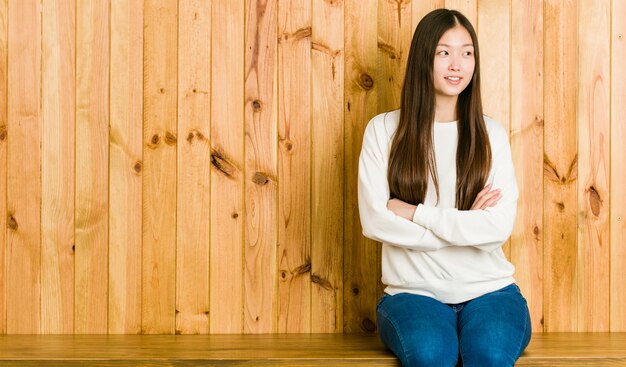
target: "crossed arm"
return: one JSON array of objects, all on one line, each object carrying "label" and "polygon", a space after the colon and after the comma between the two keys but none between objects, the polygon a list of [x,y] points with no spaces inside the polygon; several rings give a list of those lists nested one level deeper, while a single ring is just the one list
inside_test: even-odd
[{"label": "crossed arm", "polygon": [[493,251],[500,247],[510,235],[513,227],[516,211],[518,192],[510,151],[506,135],[497,137],[497,144],[492,144],[493,160],[489,184],[477,195],[471,210],[460,210],[453,208],[443,208],[421,204],[415,206],[396,199],[390,199],[389,189],[386,176],[387,164],[382,148],[388,139],[383,129],[370,122],[367,127],[359,160],[359,208],[363,230],[365,236],[388,244],[423,251],[433,251],[450,246],[472,246],[488,252]]}]

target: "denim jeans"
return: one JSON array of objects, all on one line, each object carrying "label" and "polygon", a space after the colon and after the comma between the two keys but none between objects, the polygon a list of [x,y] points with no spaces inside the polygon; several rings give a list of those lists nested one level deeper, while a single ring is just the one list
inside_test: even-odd
[{"label": "denim jeans", "polygon": [[385,294],[377,305],[377,317],[379,334],[382,341],[401,361],[403,366],[437,366],[454,367],[458,361],[458,366],[471,367],[496,367],[513,366],[530,341],[531,335],[531,325],[527,303],[516,284],[512,284],[501,289],[460,304],[445,304],[433,298],[414,294],[402,293],[392,296]]}]

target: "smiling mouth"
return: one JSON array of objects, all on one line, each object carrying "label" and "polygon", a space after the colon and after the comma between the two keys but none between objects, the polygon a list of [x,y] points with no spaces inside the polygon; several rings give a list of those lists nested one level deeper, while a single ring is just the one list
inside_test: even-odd
[{"label": "smiling mouth", "polygon": [[461,77],[455,76],[451,76],[447,77],[444,77],[444,79],[454,81],[458,81],[462,79]]}]

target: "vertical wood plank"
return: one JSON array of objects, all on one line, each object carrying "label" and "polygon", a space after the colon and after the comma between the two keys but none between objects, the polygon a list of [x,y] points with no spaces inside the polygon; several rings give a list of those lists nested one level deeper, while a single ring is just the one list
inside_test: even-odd
[{"label": "vertical wood plank", "polygon": [[113,1],[111,5],[111,48],[110,107],[111,111],[110,132],[110,165],[109,190],[110,194],[109,225],[109,264],[108,268],[109,290],[108,310],[109,314],[108,332],[112,334],[137,334],[141,332],[142,238],[142,175],[143,165],[142,158],[143,74],[143,0]]},{"label": "vertical wood plank", "polygon": [[278,285],[278,332],[294,333],[311,331],[311,288],[310,229],[310,181],[310,134],[311,112],[311,38],[312,16],[311,1],[279,0],[278,87],[278,134],[279,138],[278,161],[278,249],[279,280]]},{"label": "vertical wood plank", "polygon": [[476,30],[477,26],[478,14],[477,5],[477,0],[445,0],[445,7],[449,9],[453,9],[459,11],[469,19]]},{"label": "vertical wood plank", "polygon": [[577,181],[576,104],[576,95],[578,74],[577,63],[577,5],[575,0],[546,0],[544,8],[544,38],[545,46],[544,63],[546,70],[559,72],[546,72],[544,82],[545,92],[544,96],[545,118],[543,175],[544,179],[544,291],[544,332],[571,332],[577,330],[577,307],[578,303],[576,277],[577,251],[577,229],[576,214]]},{"label": "vertical wood plank", "polygon": [[611,200],[610,205],[611,209],[610,222],[611,239],[610,280],[611,287],[610,302],[610,332],[626,332],[626,274],[623,270],[626,266],[626,189],[623,184],[626,180],[626,167],[622,160],[626,155],[626,102],[626,92],[623,81],[626,80],[626,72],[622,66],[622,61],[626,59],[626,22],[623,17],[626,12],[626,0],[613,0],[612,11],[612,24],[611,37],[612,41],[611,54],[611,134],[611,157],[615,161],[611,163]]},{"label": "vertical wood plank", "polygon": [[261,2],[254,0],[246,0],[245,42],[245,69],[244,73],[245,93],[245,123],[244,132],[245,172],[244,191],[245,195],[244,244],[244,333],[268,333],[277,331],[277,255],[276,248],[277,236],[276,221],[277,173],[277,54],[277,0],[269,0]]},{"label": "vertical wood plank", "polygon": [[7,173],[7,217],[6,290],[7,334],[36,334],[41,332],[40,320],[41,220],[41,176],[40,171],[41,139],[41,4],[39,0],[16,0],[8,2],[8,88],[8,92]]},{"label": "vertical wood plank", "polygon": [[578,145],[579,155],[578,214],[578,331],[593,332],[609,331],[609,273],[610,247],[609,214],[610,200],[609,195],[610,131],[610,0],[598,1],[580,0],[578,22],[579,55],[578,114]]},{"label": "vertical wood plank", "polygon": [[399,108],[400,104],[401,89],[403,84],[407,60],[410,48],[412,36],[412,24],[411,15],[412,9],[410,1],[400,1],[392,2],[385,0],[379,0],[378,7],[378,56],[379,70],[377,82],[381,88],[378,94],[379,111],[389,111]]},{"label": "vertical wood plank", "polygon": [[77,1],[76,98],[76,133],[75,218],[75,298],[74,333],[107,333],[108,285],[108,217],[109,93],[109,79],[110,65],[109,58],[110,36],[109,1]]},{"label": "vertical wood plank", "polygon": [[176,334],[207,334],[209,330],[209,235],[210,223],[209,218],[210,200],[210,144],[208,140],[210,136],[210,52],[211,2],[195,0],[193,1],[181,0],[179,4],[179,42],[178,56],[179,60],[178,107],[178,127],[179,135],[184,138],[178,146],[177,252],[176,277]]},{"label": "vertical wood plank", "polygon": [[211,59],[211,161],[212,165],[211,180],[210,279],[210,333],[243,333],[243,164],[244,78],[244,0],[212,0],[212,55],[220,55]]},{"label": "vertical wood plank", "polygon": [[42,88],[43,117],[42,124],[42,202],[41,213],[42,229],[41,298],[41,332],[45,334],[71,334],[74,330],[74,223],[75,125],[75,0],[62,0],[57,2],[43,1]]},{"label": "vertical wood plank", "polygon": [[515,277],[529,305],[534,331],[539,332],[543,330],[543,290],[542,286],[543,268],[543,194],[542,168],[543,160],[543,60],[542,1],[523,2],[512,1],[512,21],[511,110],[511,143],[513,159],[515,163],[516,175],[520,192],[518,203],[517,220],[511,238],[511,260],[516,268]]},{"label": "vertical wood plank", "polygon": [[[375,306],[379,298],[380,268],[380,244],[363,236],[359,216],[357,190],[358,160],[365,128],[369,120],[378,113],[379,90],[385,82],[378,64],[379,56],[377,27],[371,26],[377,22],[380,2],[376,0],[346,0],[345,5],[345,28],[345,99],[344,110],[345,150],[344,175],[345,179],[344,192],[344,250],[343,254],[344,266],[344,304],[343,308],[344,332],[374,332],[376,328]],[[386,53],[379,57],[389,57]]]},{"label": "vertical wood plank", "polygon": [[[483,108],[484,113],[502,124],[506,131],[510,132],[510,96],[511,92],[510,57],[511,19],[510,15],[511,5],[510,1],[494,0],[478,0],[477,5],[478,9],[477,32],[480,54],[481,81]],[[503,246],[503,250],[510,259],[510,239]]]},{"label": "vertical wood plank", "polygon": [[143,217],[142,333],[174,333],[175,323],[176,236],[177,128],[177,61],[178,9],[176,0],[161,1],[153,0],[145,0],[144,5],[144,137]]},{"label": "vertical wood plank", "polygon": [[6,295],[7,287],[5,270],[7,266],[6,260],[7,240],[7,153],[7,124],[8,118],[7,114],[8,70],[8,31],[7,27],[8,13],[8,0],[1,0],[0,3],[0,266],[2,269],[0,272],[0,334],[6,334]]},{"label": "vertical wood plank", "polygon": [[343,198],[344,178],[343,166],[344,158],[344,124],[343,107],[344,85],[344,2],[329,2],[318,0],[313,2],[312,45],[312,78],[313,95],[311,163],[312,169],[311,224],[311,276],[313,281],[312,288],[312,331],[324,333],[343,332],[343,244],[344,202]]},{"label": "vertical wood plank", "polygon": [[433,10],[445,7],[445,0],[415,0],[411,2],[412,8],[412,29],[414,33],[414,31],[421,20],[424,16]]}]

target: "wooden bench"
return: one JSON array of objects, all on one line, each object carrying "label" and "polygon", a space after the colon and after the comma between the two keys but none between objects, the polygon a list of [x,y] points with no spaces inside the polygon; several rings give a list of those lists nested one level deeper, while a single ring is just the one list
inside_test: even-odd
[{"label": "wooden bench", "polygon": [[[65,336],[53,335],[16,335],[0,336],[0,366],[167,366],[290,366],[294,367],[317,366],[399,366],[397,359],[385,349],[377,337],[373,335],[335,334],[282,334],[278,335],[72,335]],[[626,333],[548,333],[534,335],[531,343],[518,362],[516,366],[626,366]]]}]

